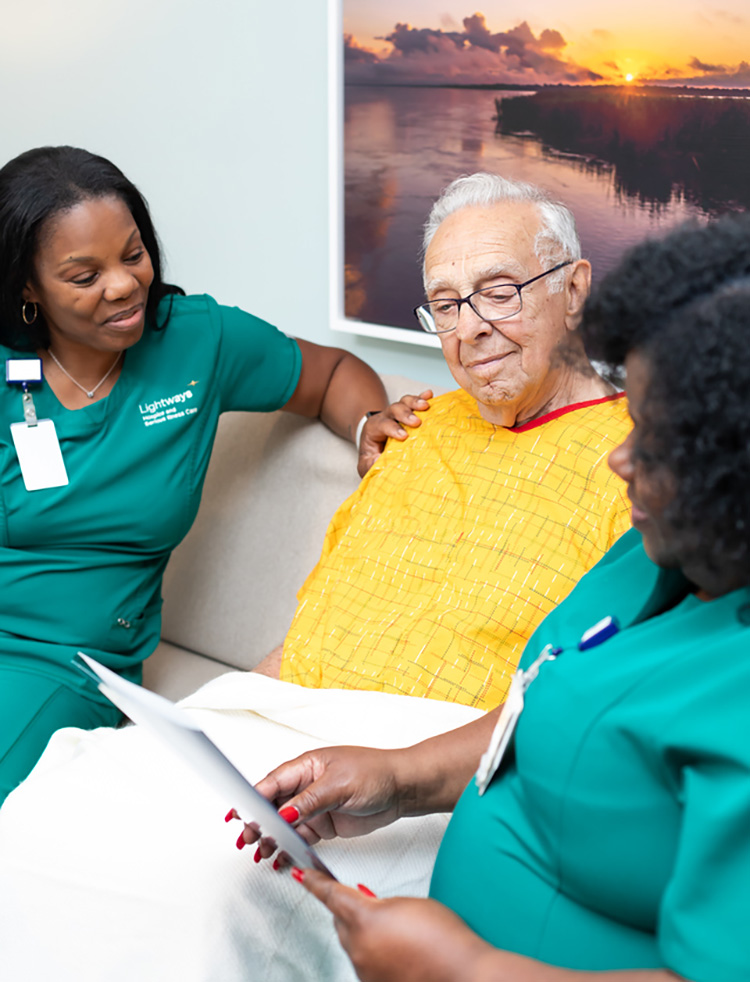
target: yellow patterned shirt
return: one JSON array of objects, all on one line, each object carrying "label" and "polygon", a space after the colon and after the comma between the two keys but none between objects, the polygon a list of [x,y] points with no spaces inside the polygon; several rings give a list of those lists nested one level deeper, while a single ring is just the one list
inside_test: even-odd
[{"label": "yellow patterned shirt", "polygon": [[298,608],[284,644],[281,679],[310,687],[370,689],[429,697],[489,709],[502,701],[527,639],[546,613],[560,602],[631,523],[623,482],[609,471],[606,457],[630,430],[624,396],[616,396],[564,408],[512,430],[485,422],[474,401],[463,389],[435,398],[405,442],[392,441],[357,489],[338,510],[329,526],[320,559],[298,594]]}]

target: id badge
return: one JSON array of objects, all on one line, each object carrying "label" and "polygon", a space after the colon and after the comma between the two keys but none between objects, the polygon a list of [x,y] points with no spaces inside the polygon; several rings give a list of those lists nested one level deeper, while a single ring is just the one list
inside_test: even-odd
[{"label": "id badge", "polygon": [[33,491],[64,486],[69,483],[53,420],[44,419],[33,425],[23,422],[12,423],[10,427],[26,490]]},{"label": "id badge", "polygon": [[487,789],[502,760],[524,706],[524,694],[526,686],[523,672],[518,671],[513,676],[506,699],[495,727],[488,747],[481,759],[475,777],[479,795],[483,795]]}]

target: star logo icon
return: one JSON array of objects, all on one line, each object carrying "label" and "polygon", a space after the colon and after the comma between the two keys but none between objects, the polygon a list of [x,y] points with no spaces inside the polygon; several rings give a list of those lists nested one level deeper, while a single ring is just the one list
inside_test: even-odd
[{"label": "star logo icon", "polygon": [[189,383],[190,386],[194,386],[198,384],[199,384],[199,380],[191,380]]}]

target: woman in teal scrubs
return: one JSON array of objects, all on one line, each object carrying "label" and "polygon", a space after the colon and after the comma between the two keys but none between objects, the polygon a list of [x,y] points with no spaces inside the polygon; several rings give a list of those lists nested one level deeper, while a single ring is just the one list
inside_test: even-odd
[{"label": "woman in teal scrubs", "polygon": [[[53,731],[62,726],[91,727],[116,724],[121,716],[70,664],[79,648],[131,679],[140,680],[142,660],[155,649],[160,635],[161,579],[171,551],[188,531],[196,514],[219,415],[226,410],[269,411],[280,409],[321,418],[332,430],[352,440],[363,414],[386,407],[386,396],[376,373],[350,353],[293,339],[246,312],[221,306],[208,296],[189,296],[163,282],[159,247],[146,203],[132,183],[109,161],[79,149],[60,147],[29,150],[0,169],[0,354],[9,382],[0,382],[0,697],[0,801],[28,774]],[[368,426],[360,451],[370,454],[380,426],[385,435],[395,424],[374,419]],[[28,395],[23,398],[21,380],[33,378],[40,358],[44,377],[27,383]]]},{"label": "woman in teal scrubs", "polygon": [[[583,332],[593,357],[625,364],[633,432],[610,456],[611,467],[627,482],[634,525],[537,630],[520,664],[527,672],[542,654],[514,735],[496,770],[489,769],[485,794],[472,779],[498,719],[497,711],[469,726],[400,752],[337,748],[311,752],[275,770],[258,786],[310,840],[363,833],[405,815],[454,810],[435,866],[429,899],[378,899],[310,869],[292,873],[333,912],[339,936],[362,980],[572,982],[591,978],[627,982],[747,982],[750,973],[750,645],[750,223],[746,218],[677,231],[664,241],[640,245],[602,285],[584,315]],[[273,843],[261,841],[261,856],[272,853]],[[246,842],[258,836],[246,826]]]}]

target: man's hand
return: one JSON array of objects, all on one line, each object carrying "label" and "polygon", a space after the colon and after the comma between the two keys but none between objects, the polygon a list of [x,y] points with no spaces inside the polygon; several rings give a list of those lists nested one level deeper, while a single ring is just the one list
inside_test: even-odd
[{"label": "man's hand", "polygon": [[361,478],[365,475],[383,451],[387,440],[391,438],[402,441],[406,439],[408,434],[404,426],[415,428],[421,425],[421,420],[414,411],[426,411],[429,407],[429,401],[433,396],[432,390],[426,390],[418,396],[405,395],[386,409],[370,417],[363,427],[359,449],[358,472]]}]

